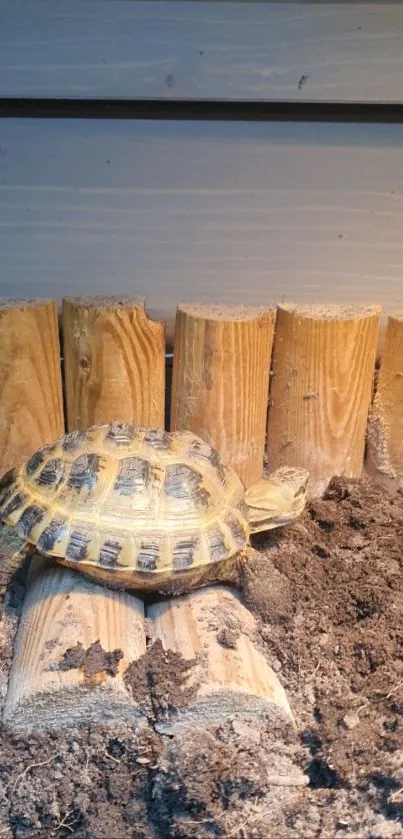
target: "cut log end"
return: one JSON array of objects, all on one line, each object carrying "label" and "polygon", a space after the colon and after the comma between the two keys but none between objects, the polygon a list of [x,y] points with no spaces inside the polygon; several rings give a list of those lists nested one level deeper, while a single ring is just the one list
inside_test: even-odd
[{"label": "cut log end", "polygon": [[156,727],[158,731],[175,732],[190,726],[200,727],[225,721],[237,715],[272,718],[281,716],[287,724],[293,724],[293,717],[285,692],[278,679],[254,643],[255,622],[253,617],[240,601],[238,593],[224,586],[213,586],[167,602],[155,604],[148,609],[148,616],[152,619],[154,638],[159,639],[165,650],[171,650],[189,661],[195,661],[183,683],[183,691],[189,693],[190,701],[185,704],[179,702],[175,713],[157,720]]},{"label": "cut log end", "polygon": [[250,720],[268,721],[277,729],[283,726],[290,725],[291,721],[290,715],[281,710],[279,705],[269,699],[255,696],[251,693],[242,693],[222,689],[181,709],[169,720],[158,720],[154,726],[156,731],[162,734],[176,735],[189,730],[205,728],[216,725],[222,724],[241,716]]},{"label": "cut log end", "polygon": [[63,303],[70,305],[82,307],[89,309],[112,309],[131,308],[136,307],[144,309],[146,302],[146,297],[138,296],[127,296],[111,295],[107,296],[99,295],[93,295],[89,296],[82,295],[78,296],[67,296],[63,297]]},{"label": "cut log end", "polygon": [[149,310],[147,306],[147,298],[142,296],[96,295],[87,296],[66,296],[62,298],[62,304],[65,309],[69,307],[87,310],[96,315],[103,311],[108,311],[112,313],[127,312],[131,313],[135,310],[139,310],[143,315],[145,320],[151,329],[155,327],[156,330],[165,329],[166,325],[165,318],[161,312],[153,309]]},{"label": "cut log end", "polygon": [[318,319],[329,321],[350,320],[356,321],[361,318],[367,318],[371,316],[379,317],[382,313],[382,307],[376,304],[360,305],[347,304],[343,305],[337,304],[298,304],[291,302],[284,302],[278,305],[278,309],[298,317]]},{"label": "cut log end", "polygon": [[95,690],[91,687],[80,686],[72,688],[62,688],[56,692],[39,694],[26,700],[20,701],[17,705],[13,706],[6,704],[3,714],[3,723],[11,729],[27,733],[35,731],[65,731],[79,728],[91,722],[96,722],[105,725],[127,720],[129,724],[145,719],[144,714],[128,695],[126,696],[107,685],[101,685]]},{"label": "cut log end", "polygon": [[204,320],[208,320],[232,323],[234,322],[247,321],[256,318],[272,319],[274,310],[266,305],[258,306],[240,305],[230,305],[217,303],[213,304],[203,303],[195,303],[189,304],[183,303],[178,305],[177,311],[194,318],[201,318]]},{"label": "cut log end", "polygon": [[54,300],[46,298],[6,298],[0,297],[0,311],[15,310],[21,310],[38,308],[40,309],[45,306],[54,306]]}]

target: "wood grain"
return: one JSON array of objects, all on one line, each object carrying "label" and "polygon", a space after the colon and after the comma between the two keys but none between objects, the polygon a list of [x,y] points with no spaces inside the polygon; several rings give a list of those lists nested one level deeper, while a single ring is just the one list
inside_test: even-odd
[{"label": "wood grain", "polygon": [[240,307],[189,305],[178,305],[174,343],[175,350],[173,368],[171,412],[171,429],[176,430],[191,430],[219,451],[226,463],[232,466],[247,487],[259,480],[262,475],[270,361],[274,327],[275,310]]},{"label": "wood grain", "polygon": [[[26,730],[74,727],[93,717],[105,721],[125,718],[132,719],[141,713],[125,686],[123,676],[129,664],[145,653],[144,610],[140,600],[123,592],[116,592],[90,582],[77,572],[46,563],[36,556],[31,563],[28,588],[16,640],[8,691],[3,713],[3,720],[12,727]],[[97,641],[105,652],[121,651],[123,655],[119,661],[116,675],[111,675],[101,667],[91,675],[82,666],[63,669],[66,651],[80,644],[85,652]]]},{"label": "wood grain", "polygon": [[376,380],[376,389],[368,420],[366,468],[370,475],[391,490],[396,490],[403,487],[403,323],[403,313],[397,313],[388,318],[380,367]]},{"label": "wood grain", "polygon": [[368,299],[380,303],[389,314],[403,309],[401,266],[403,259],[403,125],[320,123],[315,124],[218,122],[1,119],[0,124],[0,249],[2,256],[0,295],[60,298],[64,295],[116,294],[146,296],[149,312],[160,310],[174,316],[178,301],[225,302],[232,304],[272,305],[282,301],[366,304]]},{"label": "wood grain", "polygon": [[95,97],[183,100],[279,100],[401,102],[403,9],[397,4],[380,2],[363,5],[355,3],[205,2],[201,0],[164,2],[109,0],[64,0],[62,4],[47,3],[42,0],[2,0],[2,47],[0,53],[0,96]]},{"label": "wood grain", "polygon": [[69,429],[86,428],[93,424],[119,420],[137,425],[164,426],[165,400],[165,325],[151,320],[146,316],[143,300],[131,299],[104,298],[96,296],[92,298],[63,298],[63,329],[67,416]]},{"label": "wood grain", "polygon": [[283,304],[278,307],[272,365],[273,371],[270,394],[267,438],[268,467],[271,471],[282,465],[300,466],[307,469],[311,475],[309,490],[311,496],[321,495],[333,475],[356,477],[362,473],[367,418],[371,399],[380,312],[380,307],[298,306],[291,304]]},{"label": "wood grain", "polygon": [[0,475],[12,467],[19,464],[41,446],[59,437],[64,431],[59,341],[56,303],[50,300],[0,300]]},{"label": "wood grain", "polygon": [[183,688],[193,687],[194,698],[173,719],[159,725],[159,730],[172,732],[183,727],[215,724],[237,714],[259,715],[263,713],[269,713],[273,705],[283,713],[288,720],[292,720],[292,714],[285,692],[278,679],[254,644],[255,623],[252,615],[241,603],[237,592],[220,585],[199,590],[187,595],[151,605],[147,609],[147,616],[152,622],[153,640],[160,639],[165,650],[174,650],[187,660],[199,657]]}]

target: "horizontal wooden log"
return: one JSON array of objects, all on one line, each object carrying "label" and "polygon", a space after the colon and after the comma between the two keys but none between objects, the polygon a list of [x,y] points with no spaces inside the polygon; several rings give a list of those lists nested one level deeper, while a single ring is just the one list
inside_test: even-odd
[{"label": "horizontal wooden log", "polygon": [[105,722],[124,719],[132,720],[141,715],[141,711],[124,684],[124,674],[131,662],[138,659],[146,651],[143,602],[123,592],[112,591],[88,581],[81,574],[53,565],[35,556],[31,564],[25,601],[16,639],[14,656],[3,714],[3,721],[13,728],[24,730],[73,728],[93,719]]},{"label": "horizontal wooden log", "polygon": [[153,639],[159,639],[165,649],[179,653],[186,661],[196,660],[183,686],[184,691],[194,688],[192,698],[171,718],[157,723],[158,730],[171,732],[188,727],[202,726],[225,720],[237,714],[248,714],[252,717],[268,715],[274,711],[284,715],[285,719],[292,721],[292,714],[285,692],[278,679],[254,644],[255,625],[253,616],[241,603],[238,593],[224,586],[211,586],[171,600],[157,603],[147,608],[147,617],[153,621]]}]

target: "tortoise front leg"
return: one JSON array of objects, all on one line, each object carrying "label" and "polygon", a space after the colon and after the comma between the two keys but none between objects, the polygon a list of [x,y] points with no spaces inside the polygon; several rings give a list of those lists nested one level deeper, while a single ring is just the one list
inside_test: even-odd
[{"label": "tortoise front leg", "polygon": [[0,609],[2,608],[4,597],[10,582],[14,574],[22,564],[26,556],[33,552],[34,547],[25,540],[20,538],[14,529],[8,526],[0,525]]}]

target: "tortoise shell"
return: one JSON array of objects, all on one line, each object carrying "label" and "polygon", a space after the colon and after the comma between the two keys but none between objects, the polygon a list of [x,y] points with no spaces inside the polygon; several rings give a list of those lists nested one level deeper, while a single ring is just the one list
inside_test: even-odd
[{"label": "tortoise shell", "polygon": [[5,523],[15,528],[19,536],[36,547],[41,553],[83,568],[145,574],[188,570],[229,559],[249,542],[249,530],[243,485],[233,470],[222,462],[217,452],[193,433],[184,431],[169,433],[159,428],[139,427],[113,421],[110,425],[94,426],[86,431],[75,431],[40,449],[20,468],[9,471],[0,484],[0,516]]}]

